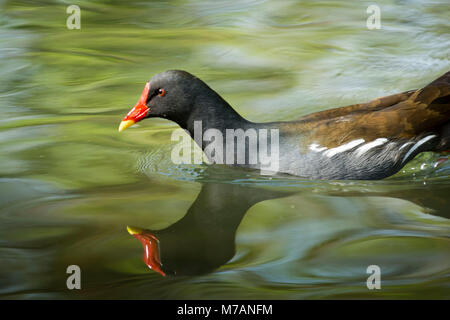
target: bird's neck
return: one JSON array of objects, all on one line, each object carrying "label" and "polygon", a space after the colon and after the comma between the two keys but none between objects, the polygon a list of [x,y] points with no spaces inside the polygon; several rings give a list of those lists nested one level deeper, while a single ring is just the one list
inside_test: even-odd
[{"label": "bird's neck", "polygon": [[178,123],[190,133],[191,137],[194,137],[194,133],[200,129],[201,129],[203,135],[207,129],[216,129],[225,134],[226,129],[236,129],[240,128],[244,129],[249,127],[252,123],[241,116],[222,98],[218,94],[214,92],[214,95],[208,95],[208,97],[199,97],[197,98],[190,114],[183,124]]}]

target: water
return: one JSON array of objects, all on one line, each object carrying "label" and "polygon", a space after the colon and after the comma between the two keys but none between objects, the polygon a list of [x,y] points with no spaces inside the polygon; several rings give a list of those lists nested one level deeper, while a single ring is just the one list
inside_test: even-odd
[{"label": "water", "polygon": [[[234,2],[178,1],[160,2],[76,1],[81,8],[81,30],[66,29],[66,1],[2,1],[0,10],[0,298],[186,298],[263,298],[308,299],[339,298],[450,298],[448,275],[450,266],[449,219],[450,164],[431,153],[420,155],[397,175],[384,181],[312,181],[283,177],[265,177],[251,172],[204,165],[174,165],[170,161],[172,122],[152,118],[120,134],[116,131],[120,120],[137,100],[144,85],[153,74],[168,69],[185,69],[202,78],[242,114],[253,121],[291,120],[314,111],[366,101],[373,98],[423,86],[450,69],[449,50],[448,1],[378,1],[382,16],[382,30],[367,30],[367,4],[350,1],[335,2],[255,1]],[[143,246],[127,232],[126,225],[149,229],[160,238],[160,254],[164,266],[169,269],[165,278],[142,263]],[[77,264],[82,270],[82,290],[69,291],[66,287],[66,267]],[[368,265],[379,265],[382,275],[381,290],[367,290]]]}]

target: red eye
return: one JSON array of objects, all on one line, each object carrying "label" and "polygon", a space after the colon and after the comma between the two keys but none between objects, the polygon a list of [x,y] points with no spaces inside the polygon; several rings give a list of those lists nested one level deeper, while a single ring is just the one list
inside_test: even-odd
[{"label": "red eye", "polygon": [[158,95],[162,97],[163,96],[164,96],[166,92],[165,91],[164,89],[159,89],[158,91]]}]

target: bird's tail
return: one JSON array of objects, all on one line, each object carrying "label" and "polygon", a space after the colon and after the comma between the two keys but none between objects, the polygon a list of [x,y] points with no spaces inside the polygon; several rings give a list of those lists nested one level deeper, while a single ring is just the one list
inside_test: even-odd
[{"label": "bird's tail", "polygon": [[432,82],[427,86],[434,86],[442,89],[444,95],[449,95],[450,93],[450,70],[443,75]]},{"label": "bird's tail", "polygon": [[443,75],[432,82],[421,90],[422,91],[419,96],[423,98],[427,96],[428,101],[423,101],[429,103],[428,109],[438,113],[442,116],[443,123],[439,130],[440,135],[441,139],[437,145],[434,151],[441,152],[445,152],[450,150],[450,71],[449,71]]}]

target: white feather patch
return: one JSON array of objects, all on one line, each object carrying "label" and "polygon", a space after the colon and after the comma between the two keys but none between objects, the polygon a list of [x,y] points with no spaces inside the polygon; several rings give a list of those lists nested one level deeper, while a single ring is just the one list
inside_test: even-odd
[{"label": "white feather patch", "polygon": [[325,150],[328,148],[326,147],[322,147],[318,144],[316,143],[314,143],[309,146],[309,149],[316,152],[320,152]]},{"label": "white feather patch", "polygon": [[360,156],[369,150],[375,147],[385,144],[388,140],[389,139],[383,138],[377,138],[377,139],[371,142],[367,143],[360,147],[356,150],[356,154],[358,157]]},{"label": "white feather patch", "polygon": [[365,142],[365,140],[363,139],[356,139],[338,147],[333,148],[328,150],[324,152],[324,156],[325,155],[330,158],[337,154],[342,152],[347,151]]},{"label": "white feather patch", "polygon": [[407,142],[402,145],[402,146],[398,149],[401,150],[407,146],[411,144],[414,144],[414,142],[410,142],[412,141],[408,142]]},{"label": "white feather patch", "polygon": [[438,137],[435,135],[430,135],[425,137],[420,140],[407,152],[402,161],[403,162],[419,147],[426,142],[430,140],[435,137]]}]

